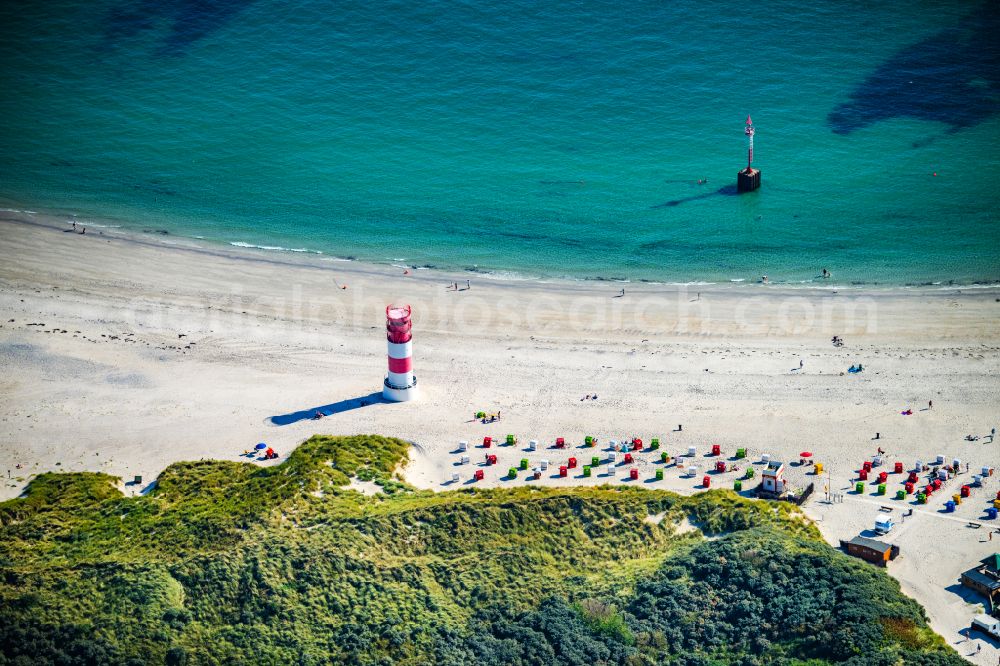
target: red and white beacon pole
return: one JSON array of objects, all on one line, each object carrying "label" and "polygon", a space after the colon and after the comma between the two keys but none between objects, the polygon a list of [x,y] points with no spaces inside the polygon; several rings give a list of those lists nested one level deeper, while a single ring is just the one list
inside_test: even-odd
[{"label": "red and white beacon pole", "polygon": [[414,400],[417,396],[417,382],[412,370],[412,360],[411,307],[407,305],[389,305],[386,309],[386,325],[388,356],[388,372],[384,381],[383,398],[389,401],[400,402]]}]

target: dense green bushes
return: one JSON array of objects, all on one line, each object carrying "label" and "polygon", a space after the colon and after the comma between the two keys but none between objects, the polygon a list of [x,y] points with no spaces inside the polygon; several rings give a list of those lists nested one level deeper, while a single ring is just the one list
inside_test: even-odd
[{"label": "dense green bushes", "polygon": [[[147,497],[123,498],[102,474],[45,475],[34,481],[25,498],[0,504],[0,664],[227,664],[231,663],[358,664],[763,664],[878,663],[963,664],[927,627],[922,610],[882,571],[831,550],[791,505],[747,501],[721,490],[689,498],[636,488],[464,490],[447,493],[418,492],[393,479],[393,470],[406,457],[406,443],[380,437],[316,438],[303,445],[281,466],[204,462],[173,465],[161,475],[158,488]],[[372,479],[395,491],[368,498],[343,488],[352,475]],[[696,532],[680,534],[673,525],[685,517],[717,537],[708,541]],[[662,512],[666,518],[658,524],[647,519]]]}]

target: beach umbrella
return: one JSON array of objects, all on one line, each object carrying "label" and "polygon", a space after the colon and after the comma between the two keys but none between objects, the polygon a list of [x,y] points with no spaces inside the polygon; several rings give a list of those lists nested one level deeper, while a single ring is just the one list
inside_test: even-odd
[{"label": "beach umbrella", "polygon": [[258,443],[255,447],[256,450],[262,450],[267,448],[267,446],[265,443],[261,442],[262,443]]},{"label": "beach umbrella", "polygon": [[808,451],[804,451],[800,453],[800,457],[803,458],[808,458],[812,457],[812,453]]}]

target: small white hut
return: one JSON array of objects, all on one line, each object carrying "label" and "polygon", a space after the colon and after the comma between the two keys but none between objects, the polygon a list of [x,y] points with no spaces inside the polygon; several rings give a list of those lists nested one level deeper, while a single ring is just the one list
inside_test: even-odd
[{"label": "small white hut", "polygon": [[784,463],[776,461],[769,461],[766,468],[762,474],[762,487],[764,491],[776,494],[780,494],[786,491],[786,484],[783,477],[784,471]]}]

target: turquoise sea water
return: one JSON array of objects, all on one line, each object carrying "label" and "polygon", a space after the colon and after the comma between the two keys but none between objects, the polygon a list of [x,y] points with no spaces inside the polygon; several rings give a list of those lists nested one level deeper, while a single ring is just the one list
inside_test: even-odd
[{"label": "turquoise sea water", "polygon": [[[840,283],[995,282],[1000,279],[1000,43],[1000,5],[945,2],[880,3],[722,2],[701,3],[531,2],[305,2],[179,0],[173,3],[101,1],[5,3],[0,11],[0,201],[218,242],[312,250],[333,256],[531,276],[597,277],[675,282],[753,280],[764,273],[779,282],[811,281],[826,266]],[[763,189],[736,197],[735,176],[747,159],[743,123],[749,113],[757,126],[755,165],[763,170]]]}]

